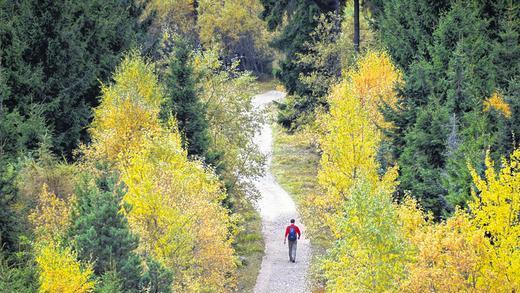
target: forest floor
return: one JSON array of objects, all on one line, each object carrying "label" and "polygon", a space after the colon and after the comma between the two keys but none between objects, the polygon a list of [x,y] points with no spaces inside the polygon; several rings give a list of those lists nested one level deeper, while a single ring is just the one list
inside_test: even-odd
[{"label": "forest floor", "polygon": [[[255,137],[255,141],[263,153],[267,155],[267,166],[265,174],[254,183],[261,195],[258,201],[257,207],[262,218],[262,229],[265,245],[264,255],[254,291],[258,293],[269,292],[277,293],[304,292],[309,292],[308,274],[311,251],[309,239],[305,235],[305,228],[300,221],[300,217],[293,200],[285,190],[278,184],[270,170],[273,138],[272,129],[268,120],[262,127],[261,133]],[[298,242],[296,263],[289,262],[287,245],[283,244],[285,228],[291,218],[296,219],[298,225],[303,232],[302,237]],[[278,91],[268,91],[255,97],[253,104],[259,109],[265,109],[272,101],[282,99],[285,94]]]}]

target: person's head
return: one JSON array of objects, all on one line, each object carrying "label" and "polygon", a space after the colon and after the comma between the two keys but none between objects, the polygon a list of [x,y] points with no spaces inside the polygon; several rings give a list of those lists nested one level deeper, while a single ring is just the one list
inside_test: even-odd
[{"label": "person's head", "polygon": [[295,223],[295,219],[291,219],[290,222],[290,223],[294,224]]}]

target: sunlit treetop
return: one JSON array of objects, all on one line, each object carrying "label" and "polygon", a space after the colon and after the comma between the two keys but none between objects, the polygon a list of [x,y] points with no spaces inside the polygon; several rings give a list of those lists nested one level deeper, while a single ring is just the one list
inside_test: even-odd
[{"label": "sunlit treetop", "polygon": [[154,66],[145,60],[134,52],[126,56],[114,74],[114,83],[109,85],[103,85],[100,106],[94,110],[94,120],[90,129],[93,141],[93,147],[96,155],[114,162],[126,162],[130,153],[141,146],[146,137],[157,136],[161,131],[160,121],[158,117],[164,97],[163,89],[154,73]]}]

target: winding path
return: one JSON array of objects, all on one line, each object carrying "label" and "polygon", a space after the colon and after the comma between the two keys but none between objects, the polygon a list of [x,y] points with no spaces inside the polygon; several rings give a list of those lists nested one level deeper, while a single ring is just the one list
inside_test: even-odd
[{"label": "winding path", "polygon": [[[267,155],[267,166],[265,175],[256,181],[255,184],[261,195],[257,205],[262,218],[262,229],[265,245],[264,255],[254,291],[256,293],[272,293],[309,292],[307,278],[310,256],[310,242],[305,236],[305,229],[302,224],[294,202],[288,194],[276,181],[270,170],[273,136],[268,122],[262,126],[261,134],[255,137],[255,141],[263,153]],[[295,218],[297,224],[302,230],[302,237],[298,242],[296,263],[290,263],[288,259],[288,246],[283,244],[283,240],[285,229],[291,218]],[[253,101],[254,106],[261,110],[272,101],[282,99],[285,94],[277,91],[269,91],[255,97]]]}]

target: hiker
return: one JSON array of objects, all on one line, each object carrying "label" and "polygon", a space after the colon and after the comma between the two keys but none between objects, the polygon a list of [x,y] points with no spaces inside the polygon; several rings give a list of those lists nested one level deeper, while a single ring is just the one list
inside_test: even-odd
[{"label": "hiker", "polygon": [[289,261],[295,263],[296,252],[297,246],[297,240],[300,239],[300,235],[301,235],[299,228],[294,224],[296,220],[292,219],[290,221],[291,224],[288,226],[286,228],[284,240],[284,246],[286,242],[286,240],[289,240],[288,249],[289,247]]}]

